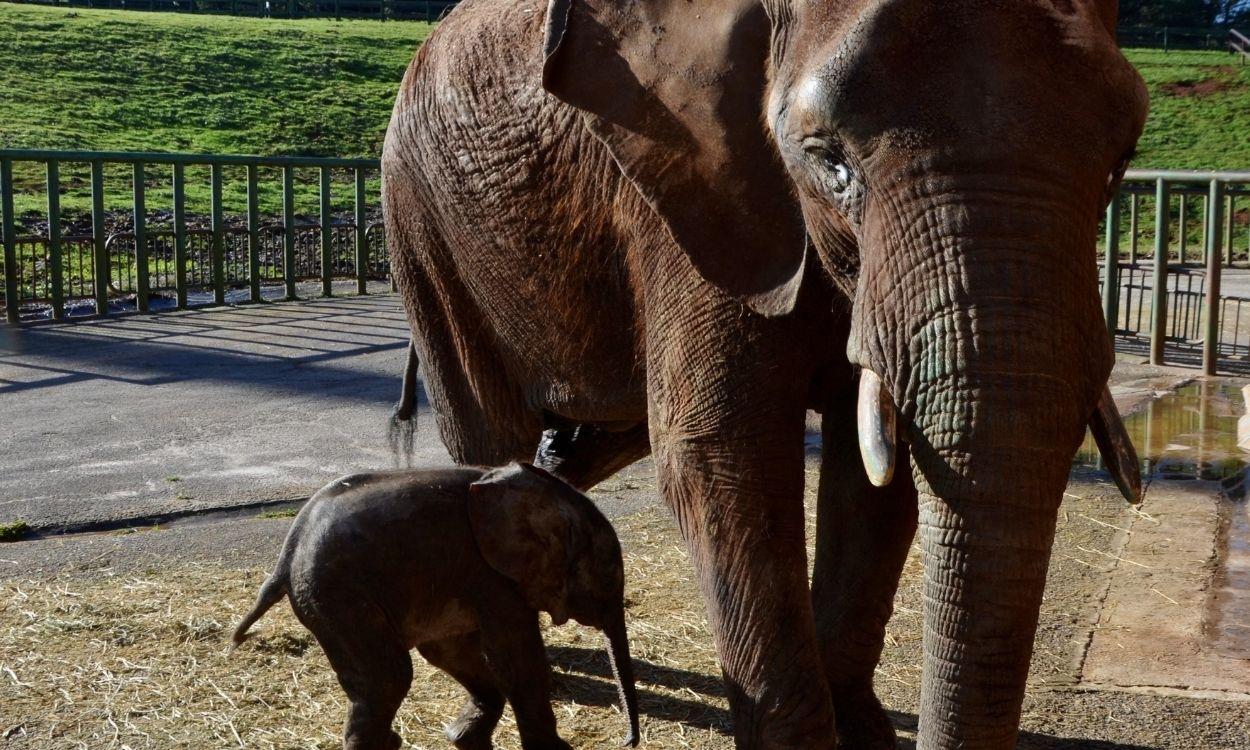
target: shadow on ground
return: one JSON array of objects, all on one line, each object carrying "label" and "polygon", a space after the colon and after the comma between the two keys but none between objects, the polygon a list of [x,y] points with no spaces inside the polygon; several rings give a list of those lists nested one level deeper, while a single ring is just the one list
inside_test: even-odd
[{"label": "shadow on ground", "polygon": [[[648,690],[649,685],[694,694],[722,702],[725,698],[724,682],[705,674],[659,665],[635,657],[633,661],[639,694],[640,713],[653,718],[682,723],[691,728],[710,730],[727,737],[732,735],[732,724],[728,711],[699,700],[686,700]],[[597,706],[615,706],[618,700],[606,651],[574,646],[550,646],[547,653],[553,666],[565,673],[557,676],[555,682],[557,695],[569,697],[579,702]],[[1078,738],[1067,738],[1022,731],[1018,745],[1021,750],[1157,750],[1147,746]],[[918,717],[912,713],[889,710],[890,718],[899,732],[914,736],[918,727]],[[913,740],[900,736],[898,750],[914,750],[916,746]]]},{"label": "shadow on ground", "polygon": [[163,316],[132,316],[73,324],[42,325],[0,332],[0,395],[22,393],[91,381],[153,386],[209,381],[224,385],[303,393],[351,383],[336,396],[355,401],[393,401],[397,374],[335,365],[339,361],[405,347],[408,333],[401,314],[390,304],[364,298],[317,302],[311,305],[251,306]]}]

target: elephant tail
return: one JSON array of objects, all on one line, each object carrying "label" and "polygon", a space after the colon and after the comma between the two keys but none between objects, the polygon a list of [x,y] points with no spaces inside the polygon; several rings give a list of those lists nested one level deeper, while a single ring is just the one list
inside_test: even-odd
[{"label": "elephant tail", "polygon": [[315,496],[297,517],[293,523],[284,542],[276,567],[262,585],[253,608],[243,618],[233,632],[230,652],[243,643],[247,636],[247,631],[275,604],[288,592],[291,563],[308,508],[317,500]]},{"label": "elephant tail", "polygon": [[408,464],[411,460],[417,423],[417,387],[419,363],[415,340],[410,340],[404,373],[400,400],[394,406],[388,427],[388,442],[397,464]]}]

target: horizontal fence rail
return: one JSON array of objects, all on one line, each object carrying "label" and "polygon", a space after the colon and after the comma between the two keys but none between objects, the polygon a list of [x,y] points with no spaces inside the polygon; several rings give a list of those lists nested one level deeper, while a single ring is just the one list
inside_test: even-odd
[{"label": "horizontal fence rail", "polygon": [[1229,50],[1240,35],[1237,31],[1227,26],[1200,28],[1165,26],[1120,26],[1117,30],[1117,39],[1120,47],[1151,48],[1167,50]]},{"label": "horizontal fence rail", "polygon": [[[384,233],[368,183],[380,166],[376,159],[24,150],[0,150],[0,218],[3,241],[4,306],[8,322],[45,318],[61,319],[85,306],[94,314],[160,308],[296,297],[299,282],[319,281],[321,295],[331,295],[334,279],[355,279],[355,293],[366,293],[368,281],[390,277]],[[1250,172],[1198,172],[1130,169],[1107,210],[1101,276],[1104,311],[1111,335],[1122,345],[1148,344],[1152,363],[1195,358],[1200,350],[1203,369],[1214,373],[1218,360],[1250,362],[1250,335],[1241,329],[1250,317],[1250,233]],[[63,216],[60,204],[66,164],[87,168],[91,197],[89,216],[72,221]],[[25,196],[31,193],[30,167],[42,168],[38,182],[46,197],[46,208],[36,220],[25,214],[21,233],[14,209],[14,165],[27,166]],[[188,169],[209,170],[209,211],[195,219],[187,211]],[[314,219],[296,214],[296,176],[314,174],[318,207]],[[261,214],[258,188],[266,181],[281,183],[281,216]],[[223,203],[223,186],[244,182],[247,208],[244,216],[227,216]],[[112,165],[111,182],[117,182],[119,165],[130,197],[120,206],[105,205],[105,165]],[[1246,295],[1221,294],[1221,270],[1240,265],[1230,282],[1243,283]],[[336,189],[347,191],[353,207],[349,215],[333,216],[331,198]],[[168,178],[170,205],[157,208],[150,199],[154,182]],[[129,225],[118,226],[119,208]]]},{"label": "horizontal fence rail", "polygon": [[[368,193],[369,177],[378,173],[379,161],[370,159],[26,150],[0,150],[0,237],[3,243],[3,305],[8,323],[45,318],[62,319],[84,308],[99,316],[126,310],[147,311],[156,306],[183,309],[193,305],[297,297],[298,282],[320,281],[320,295],[331,296],[335,279],[354,279],[356,294],[366,294],[370,280],[390,277],[382,223],[369,219],[381,202]],[[21,232],[15,209],[15,165],[38,168],[47,207],[38,217],[23,215]],[[71,220],[60,208],[67,164],[88,168],[91,200],[89,216]],[[187,212],[188,168],[208,169],[208,214],[194,219]],[[315,172],[318,210],[313,220],[295,212],[296,176]],[[131,198],[119,207],[106,202],[106,165],[124,165],[123,184]],[[281,216],[262,215],[258,196],[265,183],[280,183],[283,210]],[[227,185],[244,187],[247,206],[242,216],[226,216],[222,189]],[[148,197],[163,171],[169,178],[171,206],[156,211]],[[335,187],[350,196],[351,213],[336,217],[331,209]]]},{"label": "horizontal fence rail", "polygon": [[[1199,358],[1204,372],[1213,375],[1220,366],[1250,368],[1250,336],[1244,328],[1250,321],[1250,216],[1250,172],[1192,172],[1161,170],[1131,170],[1125,177],[1116,199],[1109,204],[1104,222],[1105,236],[1100,274],[1104,313],[1110,333],[1118,343],[1130,345],[1137,341],[1147,346],[1153,365]],[[1238,269],[1229,272],[1230,293],[1221,292],[1226,269]]]}]

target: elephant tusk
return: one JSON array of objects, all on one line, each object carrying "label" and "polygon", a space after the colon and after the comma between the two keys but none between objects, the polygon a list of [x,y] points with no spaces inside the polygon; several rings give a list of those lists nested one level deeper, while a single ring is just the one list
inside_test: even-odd
[{"label": "elephant tusk", "polygon": [[891,481],[895,467],[896,449],[896,411],[892,397],[877,374],[867,369],[862,369],[860,378],[857,413],[857,423],[860,452],[868,478],[874,486],[884,487]]},{"label": "elephant tusk", "polygon": [[1142,501],[1142,484],[1139,459],[1108,388],[1104,387],[1100,400],[1090,420],[1090,428],[1105,464],[1120,491],[1128,502],[1135,505]]}]

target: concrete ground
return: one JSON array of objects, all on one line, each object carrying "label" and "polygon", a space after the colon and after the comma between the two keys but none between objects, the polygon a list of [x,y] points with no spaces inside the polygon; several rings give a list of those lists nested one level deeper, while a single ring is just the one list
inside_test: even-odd
[{"label": "concrete ground", "polygon": [[[41,585],[118,587],[135,575],[157,580],[194,572],[253,575],[270,567],[289,520],[263,517],[256,504],[301,498],[337,474],[391,464],[383,430],[397,391],[407,335],[394,297],[378,296],[125,318],[4,331],[0,349],[0,397],[7,432],[0,439],[0,464],[8,481],[0,498],[0,522],[24,519],[48,536],[0,546],[0,583],[22,592]],[[1177,503],[1164,484],[1151,488],[1141,511],[1129,510],[1103,475],[1077,470],[1064,502],[1025,708],[1021,748],[1250,750],[1250,704],[1235,690],[1189,691],[1183,681],[1165,685],[1134,682],[1142,673],[1107,673],[1102,665],[1120,666],[1152,637],[1115,604],[1142,600],[1153,587],[1174,600],[1184,591],[1136,579],[1120,586],[1133,567],[1173,541],[1219,530],[1206,512],[1196,533],[1187,514],[1163,512]],[[920,670],[920,561],[916,548],[904,574],[877,683],[908,748],[915,728]],[[657,505],[653,471],[645,460],[598,487],[592,496],[627,528],[647,531],[622,536],[628,554],[683,556],[665,509]],[[686,731],[708,733],[708,747],[729,747],[722,694],[700,688],[714,672],[682,673],[652,654],[648,669],[688,675],[712,719],[682,730],[683,712],[657,708],[645,718],[644,730],[661,748]],[[1112,391],[1125,414],[1196,375],[1195,371],[1152,367],[1124,355],[1113,374]],[[35,705],[27,690],[36,681],[21,670],[22,655],[0,653],[0,699]],[[41,738],[43,716],[5,717],[0,710],[0,734],[20,747],[58,747]],[[423,403],[417,455],[426,462],[445,459]],[[60,527],[130,524],[135,530],[54,535]],[[28,622],[27,604],[0,610],[0,636],[13,617]],[[1165,533],[1153,527],[1175,515],[1193,534]],[[575,679],[563,674],[556,685],[578,703]],[[709,647],[706,631],[689,634],[689,620],[679,620],[684,634]],[[1186,647],[1201,656],[1201,633],[1187,633]],[[149,528],[152,517],[197,512]],[[698,608],[688,570],[680,585],[690,588],[691,612]],[[238,596],[229,611],[247,606],[246,596]],[[1191,589],[1210,585],[1210,577],[1188,583]],[[1178,554],[1194,556],[1194,545],[1182,544]],[[1145,563],[1158,569],[1171,564],[1156,558]]]},{"label": "concrete ground", "polygon": [[[0,448],[6,481],[0,492],[0,521],[24,520],[39,531],[138,522],[168,514],[303,497],[334,477],[352,471],[392,465],[385,435],[390,408],[398,396],[408,334],[396,297],[385,295],[176,312],[0,330],[0,400],[4,414]],[[447,458],[422,403],[417,460],[434,462]]]}]

